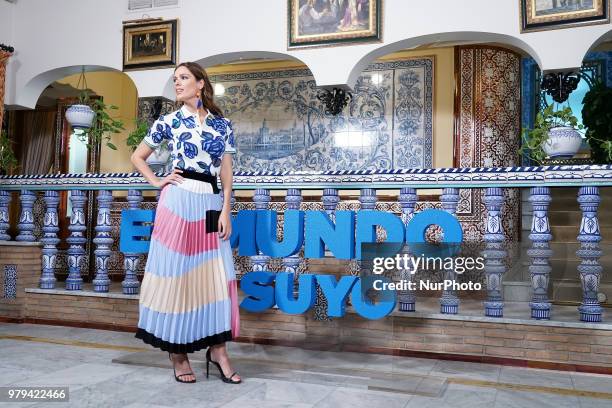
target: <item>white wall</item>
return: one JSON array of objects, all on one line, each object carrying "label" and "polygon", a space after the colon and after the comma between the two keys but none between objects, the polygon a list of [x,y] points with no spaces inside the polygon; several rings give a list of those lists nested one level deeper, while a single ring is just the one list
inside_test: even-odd
[{"label": "white wall", "polygon": [[4,1],[0,1],[0,43],[3,43],[7,45],[12,45],[13,40],[12,33],[13,24],[12,23],[12,13],[14,8],[14,4]]},{"label": "white wall", "polygon": [[[146,12],[152,17],[179,18],[179,61],[195,60],[209,66],[235,59],[239,56],[272,56],[291,57],[303,61],[311,70],[319,86],[348,84],[352,85],[361,70],[375,58],[396,50],[443,41],[494,41],[516,46],[531,54],[545,71],[580,67],[583,56],[602,36],[612,30],[611,24],[521,34],[519,25],[519,2],[515,0],[431,0],[425,1],[385,0],[383,15],[383,43],[356,45],[287,51],[286,0],[251,1],[247,0],[180,0],[181,7]],[[81,65],[87,65],[89,69],[104,69],[122,70],[122,20],[141,18],[142,13],[127,13],[126,0],[56,0],[50,1],[20,0],[12,7],[14,21],[12,43],[18,52],[9,63],[6,105],[33,107],[44,87],[54,80],[78,71]],[[169,81],[171,69],[128,72],[135,83],[140,96],[174,96]]]}]

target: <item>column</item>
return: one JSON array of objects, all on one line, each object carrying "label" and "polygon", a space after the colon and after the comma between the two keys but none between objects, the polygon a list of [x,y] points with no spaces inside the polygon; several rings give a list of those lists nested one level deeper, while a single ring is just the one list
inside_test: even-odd
[{"label": "column", "polygon": [[[400,191],[399,200],[402,210],[401,219],[405,226],[408,224],[414,215],[415,207],[417,200],[417,196],[416,189],[412,188],[402,188]],[[398,291],[398,296],[399,310],[406,312],[414,312],[416,309],[416,297],[413,291],[407,290]],[[414,280],[414,274],[418,271],[409,269],[402,269],[400,272],[400,279],[410,282]],[[409,243],[406,243],[406,253],[410,258],[411,254],[411,248],[409,247]]]},{"label": "column", "polygon": [[68,254],[69,274],[66,280],[66,290],[82,290],[81,266],[85,256],[85,247],[86,239],[83,234],[86,230],[85,219],[83,210],[87,199],[85,192],[80,190],[72,190],[70,193],[70,199],[72,207],[72,213],[69,226],[70,236],[66,239],[69,245]]},{"label": "column", "polygon": [[[135,253],[124,253],[124,262],[125,276],[122,282],[122,292],[125,294],[139,294],[139,282],[137,278],[137,271],[141,254]],[[127,195],[128,207],[131,210],[139,209],[140,204],[143,200],[142,193],[140,190],[128,190],[128,197]]]},{"label": "column", "polygon": [[502,224],[501,213],[501,208],[504,202],[504,193],[502,188],[487,188],[485,192],[484,202],[487,209],[487,219],[484,236],[485,244],[485,249],[482,254],[486,257],[484,269],[485,269],[487,289],[487,299],[484,303],[485,315],[491,317],[502,317],[504,304],[503,301],[502,284],[503,276],[505,272],[505,263],[506,251],[504,245],[505,238]]},{"label": "column", "polygon": [[583,299],[581,304],[578,309],[580,316],[580,320],[586,322],[602,322],[602,308],[599,303],[598,298],[599,285],[603,268],[599,263],[599,259],[602,254],[599,244],[601,238],[597,212],[600,201],[599,188],[583,186],[579,189],[578,198],[578,202],[582,211],[582,218],[579,233],[577,239],[580,243],[580,247],[575,254],[581,259],[578,269],[582,285],[583,293]]},{"label": "column", "polygon": [[16,241],[34,242],[35,238],[33,234],[34,227],[33,212],[33,207],[36,200],[36,194],[34,191],[22,190],[20,195],[21,209],[18,227],[19,233],[16,238]]},{"label": "column", "polygon": [[44,224],[42,229],[44,234],[41,240],[44,246],[42,250],[43,257],[43,269],[39,284],[40,288],[45,289],[54,289],[56,281],[54,273],[57,253],[57,244],[61,241],[57,236],[57,232],[59,231],[58,214],[59,195],[58,191],[47,191],[43,194],[46,205],[46,209],[44,219]]},{"label": "column", "polygon": [[530,196],[529,201],[532,203],[533,209],[531,232],[529,237],[532,242],[532,246],[527,252],[528,256],[532,258],[531,264],[529,267],[533,290],[532,300],[530,303],[531,313],[531,317],[535,319],[550,319],[550,314],[551,304],[548,298],[549,274],[552,269],[549,260],[553,253],[550,247],[549,243],[552,239],[547,212],[551,199],[549,187],[533,187],[530,191]]},{"label": "column", "polygon": [[96,266],[96,275],[93,282],[95,292],[109,292],[110,280],[108,274],[108,265],[111,253],[111,246],[113,242],[111,235],[111,207],[113,199],[111,191],[105,190],[100,190],[97,195],[98,207],[97,223],[95,228],[96,236],[93,241],[96,246],[95,252]]},{"label": "column", "polygon": [[[459,309],[459,304],[460,302],[455,290],[451,289],[444,290],[440,299],[440,309],[442,314],[457,314]],[[444,188],[441,198],[442,206],[443,210],[455,216],[459,198],[459,190],[456,188]],[[444,270],[444,280],[457,280],[457,275],[454,270]]]},{"label": "column", "polygon": [[11,193],[8,191],[0,190],[0,240],[7,241],[11,238],[7,233],[9,226],[9,204],[11,200]]}]

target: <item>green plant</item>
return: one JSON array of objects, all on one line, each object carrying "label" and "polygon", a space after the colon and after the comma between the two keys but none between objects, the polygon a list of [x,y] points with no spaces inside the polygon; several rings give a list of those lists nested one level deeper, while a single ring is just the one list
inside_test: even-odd
[{"label": "green plant", "polygon": [[132,150],[130,151],[135,151],[138,146],[142,141],[149,131],[149,126],[147,122],[140,118],[135,120],[135,124],[136,126],[134,130],[129,134],[126,140],[126,145]]},{"label": "green plant", "polygon": [[93,148],[104,140],[107,147],[113,150],[117,150],[116,146],[110,142],[112,133],[119,133],[124,130],[123,121],[112,118],[110,114],[110,110],[118,110],[117,106],[105,104],[102,99],[97,99],[91,100],[87,92],[83,91],[79,96],[79,102],[83,104],[88,104],[96,114],[93,125],[90,129],[75,129],[74,132],[78,139],[85,143],[89,149]]},{"label": "green plant", "polygon": [[586,139],[591,148],[591,156],[596,163],[605,164],[612,164],[612,89],[605,86],[601,81],[592,86],[590,90],[585,95],[583,102],[582,116],[584,125],[587,129],[586,134]]},{"label": "green plant", "polygon": [[17,168],[18,162],[16,158],[11,145],[11,141],[5,131],[0,131],[0,174],[8,173]]},{"label": "green plant", "polygon": [[548,141],[550,129],[557,127],[571,127],[581,132],[585,128],[580,124],[569,106],[555,110],[554,103],[549,105],[544,109],[537,113],[533,129],[522,128],[522,145],[518,153],[539,164],[548,156],[543,149],[543,145]]}]

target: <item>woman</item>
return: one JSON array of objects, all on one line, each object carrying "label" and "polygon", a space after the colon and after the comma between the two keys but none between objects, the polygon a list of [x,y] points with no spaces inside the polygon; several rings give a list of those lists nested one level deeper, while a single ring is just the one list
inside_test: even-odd
[{"label": "woman", "polygon": [[[231,248],[228,239],[231,233],[230,202],[232,187],[232,157],[235,147],[231,122],[222,116],[221,111],[213,101],[213,89],[206,73],[197,63],[186,62],[179,65],[174,72],[174,83],[177,101],[184,102],[179,110],[159,117],[131,157],[132,162],[150,184],[161,189],[139,301],[139,319],[136,337],[153,346],[168,352],[174,366],[175,380],[192,384],[196,379],[186,355],[207,347],[207,378],[209,362],[219,369],[223,382],[241,383],[240,375],[232,371],[224,343],[238,335],[239,322],[236,281]],[[144,160],[166,140],[175,170],[161,180],[156,177]],[[220,175],[223,189],[223,199],[218,193],[216,175]]]}]

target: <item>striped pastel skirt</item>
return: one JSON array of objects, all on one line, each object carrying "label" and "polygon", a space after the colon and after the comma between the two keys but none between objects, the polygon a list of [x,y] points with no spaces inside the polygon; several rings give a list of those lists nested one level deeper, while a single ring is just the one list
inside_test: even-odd
[{"label": "striped pastel skirt", "polygon": [[221,195],[213,193],[211,185],[206,182],[187,178],[177,185],[167,184],[162,190],[156,211],[148,256],[140,292],[139,307],[139,319],[136,337],[153,346],[174,353],[190,353],[212,345],[219,344],[238,336],[239,320],[237,297],[237,287],[232,252],[229,240],[221,240],[218,235],[217,221],[222,205]]}]

